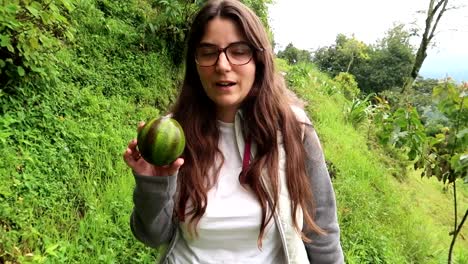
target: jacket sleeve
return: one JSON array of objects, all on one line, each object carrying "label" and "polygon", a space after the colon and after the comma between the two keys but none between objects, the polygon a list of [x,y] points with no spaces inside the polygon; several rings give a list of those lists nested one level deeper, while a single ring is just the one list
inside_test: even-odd
[{"label": "jacket sleeve", "polygon": [[310,231],[305,230],[306,236],[313,241],[310,243],[305,243],[307,253],[310,263],[319,264],[327,264],[344,263],[344,258],[340,242],[340,231],[337,219],[336,204],[335,196],[333,188],[326,165],[323,152],[319,139],[315,130],[311,125],[305,125],[303,140],[306,152],[306,169],[311,183],[313,196],[315,204],[315,219],[316,224],[326,231],[326,235],[320,235]]},{"label": "jacket sleeve", "polygon": [[136,184],[133,195],[134,207],[130,220],[130,225],[132,232],[136,238],[145,244],[151,247],[157,247],[162,244],[169,243],[172,237],[175,233],[176,226],[173,221],[173,214],[174,202],[173,198],[176,188],[177,175],[169,176],[154,177],[135,175]]}]

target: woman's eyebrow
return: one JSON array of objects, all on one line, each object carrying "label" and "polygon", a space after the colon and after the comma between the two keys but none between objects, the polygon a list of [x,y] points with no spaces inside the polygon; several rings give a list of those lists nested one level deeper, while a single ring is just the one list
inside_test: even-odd
[{"label": "woman's eyebrow", "polygon": [[[201,43],[197,46],[202,47],[206,46],[210,47],[212,46],[216,47],[220,47],[219,46],[213,43],[207,42],[199,42]],[[247,44],[247,42],[245,41],[237,41],[229,43],[226,47],[233,44],[239,44],[243,43]]]},{"label": "woman's eyebrow", "polygon": [[204,47],[206,46],[210,47],[212,46],[216,47],[218,46],[212,43],[206,42],[200,42],[198,46],[200,47]]}]

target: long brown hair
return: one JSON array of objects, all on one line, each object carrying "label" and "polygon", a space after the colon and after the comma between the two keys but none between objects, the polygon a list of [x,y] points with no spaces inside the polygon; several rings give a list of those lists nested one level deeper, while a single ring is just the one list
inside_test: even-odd
[{"label": "long brown hair", "polygon": [[[246,173],[246,184],[256,196],[262,208],[262,219],[258,241],[260,247],[265,228],[273,216],[268,206],[276,210],[279,197],[279,180],[278,165],[279,155],[278,140],[281,134],[286,157],[286,178],[290,199],[291,211],[294,227],[304,240],[308,241],[298,226],[297,211],[302,208],[305,224],[309,229],[318,233],[324,232],[314,223],[313,200],[310,185],[305,168],[305,151],[301,138],[301,126],[291,109],[289,95],[281,76],[275,70],[273,52],[264,27],[256,15],[239,1],[233,0],[208,1],[195,18],[188,37],[184,81],[177,101],[172,110],[173,117],[180,122],[186,134],[186,148],[184,154],[185,163],[180,169],[178,179],[178,195],[175,207],[176,216],[182,221],[190,215],[189,230],[196,232],[196,226],[207,209],[207,192],[212,186],[207,179],[209,174],[214,172],[217,177],[221,167],[213,168],[215,157],[220,157],[223,163],[222,154],[218,148],[219,131],[217,127],[215,105],[204,92],[195,64],[195,49],[204,35],[206,26],[213,18],[218,17],[232,20],[239,28],[246,39],[255,50],[254,59],[256,66],[255,80],[252,88],[241,106],[244,118],[243,127],[257,147],[257,152]],[[261,180],[261,172],[266,169],[267,181],[273,194],[269,201],[267,188]]]}]

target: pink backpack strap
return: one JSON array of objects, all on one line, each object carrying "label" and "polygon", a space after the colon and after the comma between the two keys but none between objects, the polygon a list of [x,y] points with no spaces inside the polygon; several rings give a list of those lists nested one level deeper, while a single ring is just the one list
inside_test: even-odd
[{"label": "pink backpack strap", "polygon": [[243,184],[247,183],[246,175],[248,168],[250,164],[251,158],[251,150],[250,152],[251,146],[251,141],[250,137],[247,137],[245,143],[243,159],[242,171],[241,172],[239,175],[239,180],[241,184]]}]

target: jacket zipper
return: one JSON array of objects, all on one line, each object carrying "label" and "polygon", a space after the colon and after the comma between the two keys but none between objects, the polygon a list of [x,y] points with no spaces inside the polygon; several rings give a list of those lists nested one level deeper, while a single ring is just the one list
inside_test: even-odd
[{"label": "jacket zipper", "polygon": [[[267,191],[269,199],[269,206],[273,213],[274,219],[280,234],[280,237],[283,249],[286,259],[286,263],[290,264],[290,258],[283,227],[281,223],[280,218],[276,210],[272,209],[272,204],[273,197],[267,185],[263,176],[261,176],[261,182],[263,186]],[[248,147],[248,158],[253,157],[250,147],[251,147],[250,142],[250,138],[247,143],[244,139],[242,131],[241,132],[239,128],[240,124],[240,119],[242,116],[240,111],[236,115],[235,122],[236,140],[238,144],[239,150],[240,152],[241,147],[239,143],[239,139],[243,141],[244,145],[244,153],[239,153],[243,159],[243,165],[242,169],[243,171],[246,162],[245,157],[246,147]]]}]

